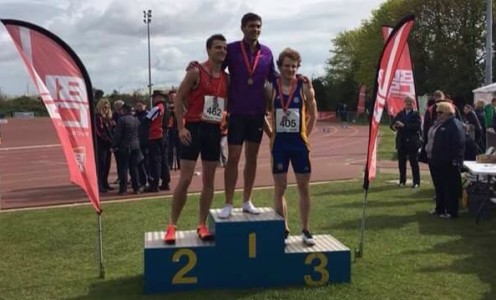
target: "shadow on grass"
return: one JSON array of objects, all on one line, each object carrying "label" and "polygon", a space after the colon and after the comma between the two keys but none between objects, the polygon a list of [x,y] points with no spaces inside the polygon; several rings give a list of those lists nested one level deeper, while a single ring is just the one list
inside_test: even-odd
[{"label": "shadow on grass", "polygon": [[[368,200],[367,207],[370,208],[378,208],[399,207],[403,207],[409,205],[415,205],[420,203],[429,202],[425,198],[419,199],[411,200],[411,197],[405,196],[406,200],[388,201],[384,201]],[[361,200],[356,202],[351,202],[339,204],[333,204],[332,207],[339,208],[361,208],[363,204],[362,204]]]},{"label": "shadow on grass", "polygon": [[490,288],[490,290],[484,294],[483,299],[496,299],[496,221],[495,211],[493,209],[492,218],[481,220],[480,224],[476,226],[474,217],[466,213],[460,214],[460,218],[453,220],[441,220],[433,216],[418,212],[416,217],[418,218],[420,235],[432,235],[436,236],[447,235],[459,236],[458,239],[436,244],[430,249],[423,251],[407,251],[406,254],[420,255],[438,253],[455,256],[460,256],[460,258],[455,260],[451,265],[439,268],[425,268],[421,270],[422,272],[433,273],[446,271],[457,274],[474,274],[483,282],[487,283]]},{"label": "shadow on grass", "polygon": [[[416,217],[414,216],[397,215],[397,216],[385,214],[377,215],[367,216],[366,221],[366,231],[380,231],[386,229],[390,229],[399,228],[416,221]],[[355,219],[340,223],[336,225],[330,225],[326,227],[321,227],[325,230],[331,231],[337,229],[342,229],[347,230],[357,228],[359,228],[360,222],[360,218]]]},{"label": "shadow on grass", "polygon": [[[143,283],[144,277],[140,276],[121,278],[121,279],[98,281],[91,285],[88,295],[71,299],[77,300],[110,299],[176,299],[181,300],[186,299],[190,300],[203,299],[235,299],[256,298],[257,293],[267,293],[267,289],[232,289],[234,290],[222,289],[199,290],[188,292],[181,292],[154,294],[149,295],[143,293]],[[306,287],[293,287],[270,288],[276,294],[288,294],[306,289]]]},{"label": "shadow on grass", "polygon": [[[357,184],[355,188],[353,188],[345,187],[336,189],[335,186],[329,188],[318,193],[312,193],[312,196],[323,196],[327,195],[334,196],[344,195],[357,194],[363,194],[363,188],[361,183]],[[387,186],[389,185],[381,185],[383,186],[378,186],[373,188],[373,190],[369,190],[369,194],[375,192],[379,193],[381,192],[394,190],[398,189],[398,187],[393,185]]]}]

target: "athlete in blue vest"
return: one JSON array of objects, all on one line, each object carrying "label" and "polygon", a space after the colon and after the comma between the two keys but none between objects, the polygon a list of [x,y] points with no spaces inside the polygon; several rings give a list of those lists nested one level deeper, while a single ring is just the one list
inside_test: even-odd
[{"label": "athlete in blue vest", "polygon": [[275,209],[285,220],[285,240],[289,234],[289,229],[287,219],[287,207],[284,195],[287,184],[287,173],[290,161],[294,171],[300,197],[300,213],[302,232],[302,241],[307,245],[314,246],[315,242],[309,230],[310,197],[309,192],[309,184],[311,169],[309,154],[310,146],[308,137],[314,128],[317,117],[317,111],[313,88],[310,82],[296,75],[301,62],[301,57],[297,51],[287,48],[279,56],[277,63],[281,76],[266,87],[266,93],[267,107],[271,121],[266,121],[266,131],[271,138],[272,168],[274,183],[274,195]]}]

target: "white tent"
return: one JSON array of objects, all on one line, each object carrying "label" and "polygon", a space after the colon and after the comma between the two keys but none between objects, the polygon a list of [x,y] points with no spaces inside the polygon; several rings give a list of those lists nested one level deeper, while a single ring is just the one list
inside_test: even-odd
[{"label": "white tent", "polygon": [[474,103],[479,100],[482,100],[487,104],[491,103],[491,99],[495,97],[496,97],[496,83],[492,83],[492,84],[487,85],[473,90],[474,96]]}]

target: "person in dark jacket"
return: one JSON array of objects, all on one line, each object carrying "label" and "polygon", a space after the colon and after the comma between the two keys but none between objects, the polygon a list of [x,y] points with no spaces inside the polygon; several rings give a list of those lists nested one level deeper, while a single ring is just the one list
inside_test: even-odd
[{"label": "person in dark jacket", "polygon": [[178,127],[177,121],[174,110],[174,99],[177,93],[175,90],[169,91],[168,105],[168,109],[170,112],[170,116],[168,120],[168,161],[170,169],[176,170],[180,170],[180,145]]},{"label": "person in dark jacket", "polygon": [[479,123],[481,126],[482,131],[480,140],[478,141],[478,145],[481,151],[485,153],[486,145],[486,133],[485,114],[484,110],[485,102],[482,100],[478,100],[475,106],[474,111],[477,116]]},{"label": "person in dark jacket", "polygon": [[149,164],[149,160],[148,139],[149,125],[145,120],[148,113],[145,101],[139,99],[136,104],[135,111],[135,116],[140,122],[139,137],[140,145],[140,149],[143,156],[143,160],[138,164],[139,178],[140,183],[141,187],[145,188],[148,180]]},{"label": "person in dark jacket", "polygon": [[477,116],[470,104],[464,104],[462,119],[464,126],[466,137],[466,143],[464,160],[476,160],[476,156],[482,152],[482,149],[479,149],[479,144],[482,134],[482,128]]},{"label": "person in dark jacket", "polygon": [[442,218],[447,219],[456,218],[458,215],[459,201],[461,194],[461,174],[460,169],[463,163],[465,148],[465,130],[462,122],[455,118],[455,110],[453,105],[446,102],[437,104],[436,111],[438,118],[436,122],[430,127],[428,134],[428,142],[425,148],[429,161],[429,165],[436,194],[436,209],[431,213],[439,215]]},{"label": "person in dark jacket", "polygon": [[404,100],[405,108],[398,113],[393,120],[391,125],[391,129],[397,132],[396,137],[396,148],[398,156],[398,165],[400,176],[399,185],[403,187],[406,183],[406,162],[408,156],[412,173],[413,180],[412,188],[418,188],[420,184],[420,177],[418,157],[418,151],[420,146],[421,119],[418,112],[413,109],[415,100],[411,97],[407,96]]},{"label": "person in dark jacket", "polygon": [[142,160],[142,155],[140,150],[139,133],[140,122],[136,117],[132,115],[132,109],[130,105],[124,104],[122,107],[122,114],[117,122],[112,141],[112,146],[118,158],[118,163],[117,167],[119,179],[119,194],[122,195],[126,193],[127,189],[127,177],[128,170],[131,175],[131,184],[135,194],[139,194],[140,192],[138,166],[139,161]]},{"label": "person in dark jacket", "polygon": [[348,113],[347,104],[345,103],[341,103],[343,104],[340,104],[337,110],[337,113],[340,118],[341,122],[341,127],[346,128],[347,128],[348,117]]},{"label": "person in dark jacket", "polygon": [[98,185],[100,193],[105,193],[109,190],[115,189],[111,187],[108,182],[108,178],[111,165],[111,153],[112,131],[112,112],[110,106],[110,102],[106,99],[102,99],[98,101],[96,108],[96,142],[97,146],[98,174]]},{"label": "person in dark jacket", "polygon": [[[164,190],[166,191],[170,190],[170,179],[171,181],[170,172],[170,168],[168,155],[169,155],[170,142],[168,137],[169,123],[172,113],[167,103],[164,103],[164,114],[162,118],[162,127],[163,131],[162,144],[162,151],[161,172],[160,177],[162,181],[159,187],[160,190]],[[169,91],[169,98],[171,94]]]},{"label": "person in dark jacket", "polygon": [[[437,89],[433,94],[434,103],[428,107],[426,111],[424,116],[423,129],[423,133],[422,137],[425,146],[428,141],[428,132],[430,128],[435,122],[437,119],[437,112],[436,108],[438,103],[442,103],[446,102],[451,104],[455,110],[455,117],[461,121],[462,119],[460,113],[456,107],[450,99],[446,98],[443,92]],[[421,156],[421,157],[425,155],[425,151]],[[423,158],[421,161],[426,162]]]}]

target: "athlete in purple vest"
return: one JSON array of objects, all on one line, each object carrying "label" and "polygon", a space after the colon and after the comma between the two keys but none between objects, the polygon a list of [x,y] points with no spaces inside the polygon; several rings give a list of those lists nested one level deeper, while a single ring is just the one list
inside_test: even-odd
[{"label": "athlete in purple vest", "polygon": [[247,213],[256,214],[260,212],[251,201],[253,187],[257,166],[257,158],[263,133],[265,109],[264,96],[264,87],[267,80],[273,81],[276,76],[272,53],[269,48],[259,43],[258,39],[261,33],[262,21],[261,17],[253,13],[246,13],[241,20],[241,29],[244,36],[242,40],[228,44],[227,56],[223,66],[228,68],[230,76],[228,111],[229,115],[228,130],[228,158],[225,170],[225,206],[219,214],[219,218],[228,218],[231,214],[233,206],[233,196],[238,176],[238,167],[243,145],[245,145],[244,187],[242,211]]}]

